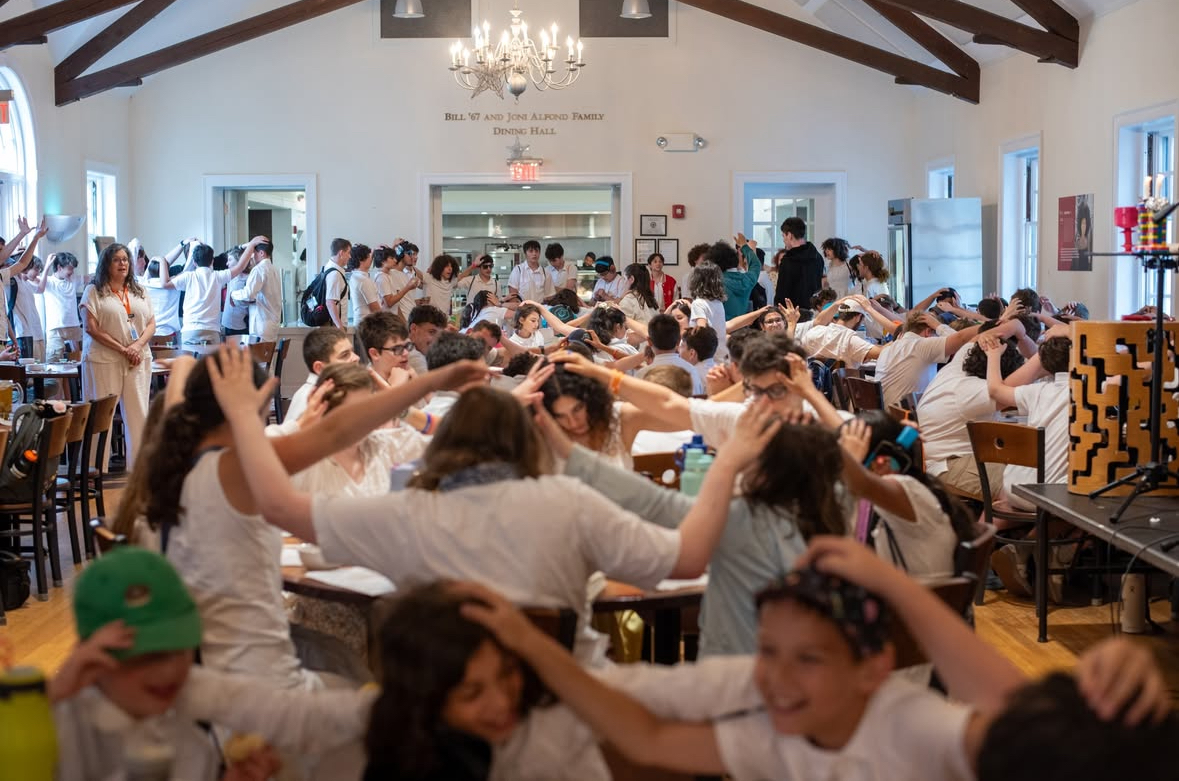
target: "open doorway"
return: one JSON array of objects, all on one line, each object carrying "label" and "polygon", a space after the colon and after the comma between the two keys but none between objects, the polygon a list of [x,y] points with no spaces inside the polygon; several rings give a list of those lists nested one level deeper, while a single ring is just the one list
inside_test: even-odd
[{"label": "open doorway", "polygon": [[269,236],[274,246],[273,261],[282,278],[284,322],[296,323],[298,299],[310,276],[314,276],[316,269],[308,270],[308,248],[314,248],[314,213],[314,177],[229,176],[206,178],[207,203],[206,238],[218,252],[248,241],[256,235]]},{"label": "open doorway", "polygon": [[524,260],[523,245],[530,240],[539,241],[543,248],[555,243],[563,247],[566,260],[579,268],[579,292],[588,295],[596,277],[591,263],[587,268],[582,264],[588,253],[599,256],[616,254],[618,205],[621,189],[616,185],[447,185],[439,188],[442,251],[457,257],[464,268],[481,255],[490,255],[495,263],[493,272],[503,293],[513,266]]}]

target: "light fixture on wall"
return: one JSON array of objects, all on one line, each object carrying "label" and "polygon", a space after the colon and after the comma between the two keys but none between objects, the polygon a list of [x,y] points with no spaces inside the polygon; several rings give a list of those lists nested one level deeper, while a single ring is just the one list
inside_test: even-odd
[{"label": "light fixture on wall", "polygon": [[393,16],[397,18],[406,19],[413,19],[425,17],[422,7],[421,0],[397,0]]},{"label": "light fixture on wall", "polygon": [[85,216],[63,215],[46,215],[44,218],[47,230],[46,239],[51,243],[56,244],[67,241],[77,233],[85,222]]},{"label": "light fixture on wall", "polygon": [[628,19],[646,19],[652,16],[649,6],[648,0],[624,0],[621,14],[621,18]]},{"label": "light fixture on wall", "polygon": [[697,152],[707,146],[707,141],[693,133],[676,133],[657,136],[656,145],[662,150],[668,152]]},{"label": "light fixture on wall", "polygon": [[582,42],[566,37],[566,54],[562,58],[556,23],[549,30],[541,29],[539,45],[529,37],[527,25],[522,18],[517,0],[511,13],[512,17],[509,30],[504,30],[498,43],[493,46],[490,42],[490,26],[488,22],[474,29],[473,52],[457,40],[450,48],[451,62],[449,68],[460,86],[472,92],[472,98],[485,91],[493,92],[503,99],[505,86],[517,100],[530,83],[538,90],[562,89],[575,83],[585,65]]}]

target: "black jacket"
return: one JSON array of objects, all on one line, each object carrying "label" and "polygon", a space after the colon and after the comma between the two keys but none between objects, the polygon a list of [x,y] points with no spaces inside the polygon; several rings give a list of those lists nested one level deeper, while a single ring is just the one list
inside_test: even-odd
[{"label": "black jacket", "polygon": [[796,306],[802,308],[809,307],[811,297],[821,289],[826,267],[822,256],[812,243],[808,242],[800,246],[786,251],[779,264],[775,298],[775,304],[782,304],[787,298]]}]

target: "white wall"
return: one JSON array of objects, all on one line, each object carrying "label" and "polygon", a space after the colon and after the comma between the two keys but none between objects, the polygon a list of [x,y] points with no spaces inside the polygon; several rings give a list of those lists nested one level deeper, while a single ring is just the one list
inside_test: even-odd
[{"label": "white wall", "polygon": [[1039,288],[1056,301],[1084,300],[1095,317],[1114,316],[1112,294],[1115,264],[1133,263],[1132,259],[1095,258],[1093,272],[1060,272],[1056,270],[1058,198],[1087,193],[1095,193],[1095,247],[1110,251],[1120,236],[1113,227],[1113,210],[1116,200],[1114,115],[1179,99],[1179,82],[1175,81],[1174,30],[1179,29],[1179,4],[1172,0],[1143,0],[1082,24],[1081,62],[1076,70],[1039,63],[1032,56],[1017,54],[983,69],[981,106],[976,107],[920,95],[918,130],[911,141],[922,169],[926,160],[953,157],[956,167],[955,194],[981,197],[986,205],[998,203],[1001,185],[1000,148],[1006,141],[1041,133],[1041,188]]},{"label": "white wall", "polygon": [[[85,177],[87,161],[110,166],[118,177],[117,210],[120,237],[129,241],[134,226],[129,135],[128,90],[119,90],[61,108],[54,107],[53,65],[48,46],[16,46],[0,52],[0,66],[10,67],[23,82],[32,106],[38,173],[38,203],[31,219],[44,213],[63,214],[86,214]],[[43,257],[51,251],[72,251],[85,264],[87,234],[84,227],[72,240],[57,246],[42,247],[37,253]],[[33,10],[32,0],[15,0],[4,7],[6,18]]]},{"label": "white wall", "polygon": [[[574,172],[634,172],[634,214],[669,213],[673,203],[686,203],[688,219],[668,226],[684,251],[694,243],[731,235],[731,184],[733,171],[848,171],[847,236],[854,244],[884,245],[887,200],[919,191],[918,162],[909,145],[916,99],[914,91],[893,85],[891,77],[682,5],[674,15],[675,41],[587,41],[588,66],[579,82],[565,92],[539,94],[531,88],[516,105],[485,94],[474,100],[452,83],[445,40],[384,42],[375,36],[375,3],[362,3],[150,78],[131,97],[134,227],[151,247],[203,230],[202,175],[307,172],[317,175],[320,255],[336,234],[372,243],[412,234],[420,223],[417,180],[421,173],[504,172],[510,137],[493,135],[487,126],[443,122],[443,112],[541,111],[606,113],[606,122],[558,125],[559,135],[524,139],[545,162],[541,176]],[[695,132],[710,142],[697,154],[668,154],[655,147],[655,137],[668,132]],[[555,19],[576,22],[575,3],[560,0],[524,5],[546,10],[533,26]],[[495,30],[502,25],[509,2],[482,2]]]}]

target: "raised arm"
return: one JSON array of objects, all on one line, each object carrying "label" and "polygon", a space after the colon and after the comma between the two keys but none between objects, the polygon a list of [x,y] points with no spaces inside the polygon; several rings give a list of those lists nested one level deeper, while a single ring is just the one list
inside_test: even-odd
[{"label": "raised arm", "polygon": [[887,479],[866,468],[863,463],[868,454],[872,428],[859,419],[852,419],[840,431],[840,443],[844,460],[843,480],[848,489],[855,495],[868,500],[877,507],[910,522],[916,522],[916,514],[908,495],[900,481]]},{"label": "raised arm", "polygon": [[568,371],[594,378],[608,386],[617,381],[616,395],[662,423],[674,427],[668,430],[691,429],[691,417],[689,400],[668,388],[619,373],[615,375],[612,370],[599,366],[577,354],[566,352],[552,356],[553,363],[564,364]]},{"label": "raised arm", "polygon": [[273,378],[260,389],[253,386],[253,366],[248,352],[226,345],[221,348],[219,364],[211,361],[209,368],[215,394],[233,431],[236,454],[248,479],[258,510],[272,523],[310,542],[315,542],[315,532],[311,522],[311,496],[295,491],[290,481],[289,473],[300,471],[359,440],[428,392],[461,387],[487,377],[487,367],[480,361],[462,361],[393,388],[375,393],[360,403],[338,409],[331,417],[289,436],[270,440],[264,436],[263,424],[257,412],[273,389]]},{"label": "raised arm", "polygon": [[774,306],[767,306],[757,310],[739,315],[731,319],[726,322],[726,332],[731,335],[735,332],[752,324],[765,313],[773,310]]},{"label": "raised arm", "polygon": [[532,304],[539,308],[544,314],[549,327],[556,333],[565,336],[569,335],[577,328],[564,322],[559,318],[545,305],[536,301],[529,300],[524,302],[526,304]]},{"label": "raised arm", "polygon": [[22,273],[28,266],[34,257],[36,248],[41,238],[47,234],[48,230],[46,220],[43,218],[30,243],[22,254],[20,259],[12,266],[11,271],[14,276]]},{"label": "raised arm", "polygon": [[32,231],[25,217],[20,217],[18,220],[18,231],[17,235],[8,240],[0,250],[0,268],[4,265],[14,253],[21,243]]},{"label": "raised arm", "polygon": [[464,583],[455,586],[456,591],[472,599],[462,609],[463,615],[491,630],[504,645],[525,660],[553,693],[569,706],[598,734],[635,762],[691,773],[718,775],[725,772],[713,726],[704,724],[693,724],[660,719],[630,696],[607,685],[590,675],[561,645],[538,629],[519,611],[500,595],[478,584]]},{"label": "raised arm", "polygon": [[1017,406],[1014,389],[1005,383],[1001,371],[1001,358],[1006,349],[1006,343],[985,333],[979,341],[979,346],[986,352],[987,362],[986,377],[988,393],[998,409],[1003,409]]},{"label": "raised arm", "polygon": [[262,236],[255,236],[249,243],[246,248],[241,254],[237,263],[229,269],[231,278],[234,278],[243,273],[254,254],[256,248],[259,243],[268,242],[269,238]]}]

